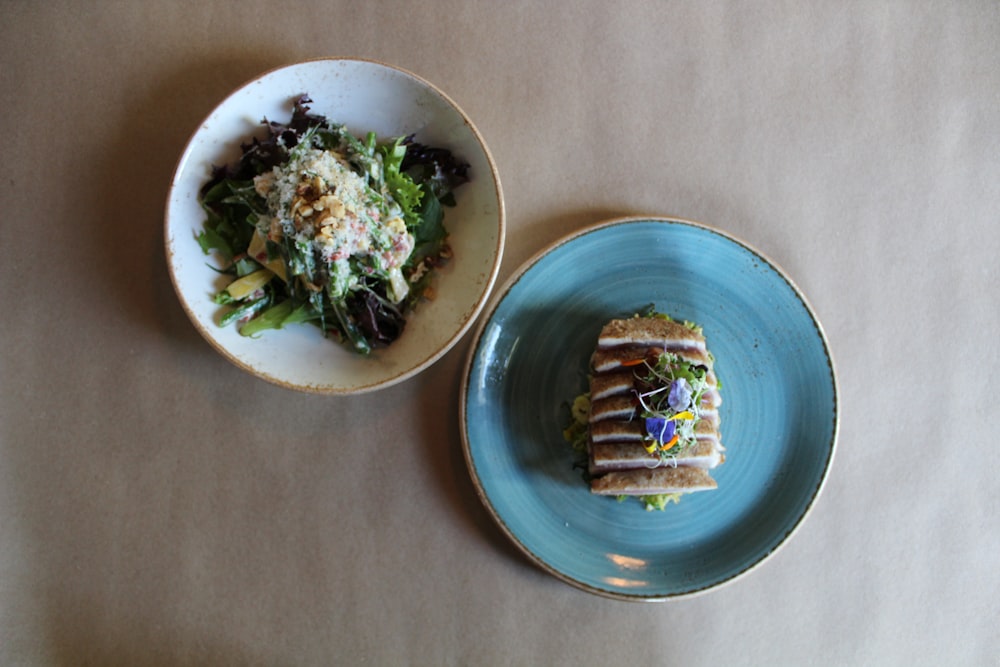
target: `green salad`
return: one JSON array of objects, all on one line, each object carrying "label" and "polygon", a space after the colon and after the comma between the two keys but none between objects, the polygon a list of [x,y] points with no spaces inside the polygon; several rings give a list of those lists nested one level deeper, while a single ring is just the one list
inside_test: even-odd
[{"label": "green salad", "polygon": [[469,179],[467,165],[446,149],[422,145],[409,136],[380,141],[373,132],[357,138],[345,126],[309,112],[309,97],[297,98],[288,124],[266,121],[267,136],[241,145],[242,155],[235,164],[215,168],[199,195],[207,218],[197,240],[205,253],[219,252],[225,261],[221,271],[232,279],[214,298],[223,309],[218,322],[222,326],[236,325],[244,336],[296,323],[310,323],[362,355],[390,344],[402,334],[407,316],[423,298],[431,298],[433,273],[451,257],[443,211],[455,203],[454,190]]}]

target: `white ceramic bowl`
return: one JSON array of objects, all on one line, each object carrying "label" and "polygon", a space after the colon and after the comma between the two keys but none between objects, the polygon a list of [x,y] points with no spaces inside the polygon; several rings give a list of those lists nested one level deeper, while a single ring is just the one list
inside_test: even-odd
[{"label": "white ceramic bowl", "polygon": [[[407,71],[378,62],[355,59],[317,59],[275,69],[240,87],[211,112],[193,135],[179,161],[166,205],[165,234],[167,261],[173,284],[183,307],[201,335],[226,358],[244,370],[273,383],[296,390],[334,394],[353,394],[384,388],[413,376],[443,356],[471,326],[490,295],[500,266],[505,236],[505,214],[500,180],[489,149],[473,123],[447,95],[427,81]],[[470,180],[456,191],[457,206],[444,211],[454,259],[439,273],[434,300],[422,304],[409,316],[404,334],[388,348],[377,350],[367,357],[350,352],[311,325],[294,325],[252,338],[241,336],[234,326],[218,327],[219,308],[211,298],[221,288],[217,271],[219,258],[203,253],[196,240],[205,219],[197,194],[215,166],[233,162],[240,154],[240,143],[265,134],[261,119],[288,122],[294,100],[305,93],[312,99],[311,111],[345,125],[360,137],[372,130],[381,138],[415,134],[417,142],[447,148],[470,164]]]}]

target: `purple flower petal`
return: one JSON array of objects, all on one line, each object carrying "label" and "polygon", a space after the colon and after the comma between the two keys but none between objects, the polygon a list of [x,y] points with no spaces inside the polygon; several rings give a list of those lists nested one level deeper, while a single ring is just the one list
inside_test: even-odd
[{"label": "purple flower petal", "polygon": [[692,396],[692,392],[690,387],[685,379],[681,378],[672,382],[669,392],[667,401],[671,408],[678,412],[687,409],[690,405]]},{"label": "purple flower petal", "polygon": [[646,433],[661,443],[667,442],[673,437],[676,427],[674,421],[661,417],[648,417],[645,421]]}]

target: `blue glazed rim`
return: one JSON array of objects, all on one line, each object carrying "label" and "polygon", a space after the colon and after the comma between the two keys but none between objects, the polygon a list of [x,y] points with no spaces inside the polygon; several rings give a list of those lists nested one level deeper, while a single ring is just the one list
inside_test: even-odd
[{"label": "blue glazed rim", "polygon": [[[822,491],[832,465],[839,428],[838,389],[833,359],[823,328],[804,295],[782,269],[750,245],[726,233],[697,222],[665,217],[622,217],[599,223],[559,240],[525,262],[495,294],[475,334],[462,379],[460,417],[464,456],[477,494],[502,532],[538,567],[569,584],[598,595],[625,600],[661,601],[698,595],[740,579],[774,555],[801,526]],[[569,469],[573,456],[556,435],[559,418],[546,402],[566,404],[586,384],[583,378],[594,336],[606,319],[640,307],[647,301],[674,315],[703,323],[724,384],[723,433],[729,459],[717,472],[721,490],[692,496],[654,517],[633,505],[591,495]],[[750,442],[754,424],[761,424],[760,442]],[[566,351],[568,358],[552,364],[550,356]]]}]

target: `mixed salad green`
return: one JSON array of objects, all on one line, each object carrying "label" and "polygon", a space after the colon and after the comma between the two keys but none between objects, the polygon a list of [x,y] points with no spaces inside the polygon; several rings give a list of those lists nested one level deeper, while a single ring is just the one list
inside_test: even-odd
[{"label": "mixed salad green", "polygon": [[433,274],[451,257],[443,209],[455,205],[454,190],[469,179],[469,166],[446,149],[425,146],[410,136],[381,141],[372,132],[359,139],[341,125],[310,112],[311,100],[305,95],[296,100],[288,124],[264,120],[268,135],[241,145],[242,155],[235,164],[216,167],[199,194],[207,218],[197,240],[205,253],[219,252],[225,261],[222,272],[233,279],[214,299],[224,309],[219,325],[237,325],[241,334],[249,336],[295,323],[311,323],[362,355],[394,342],[404,330],[407,315],[430,293]]}]

